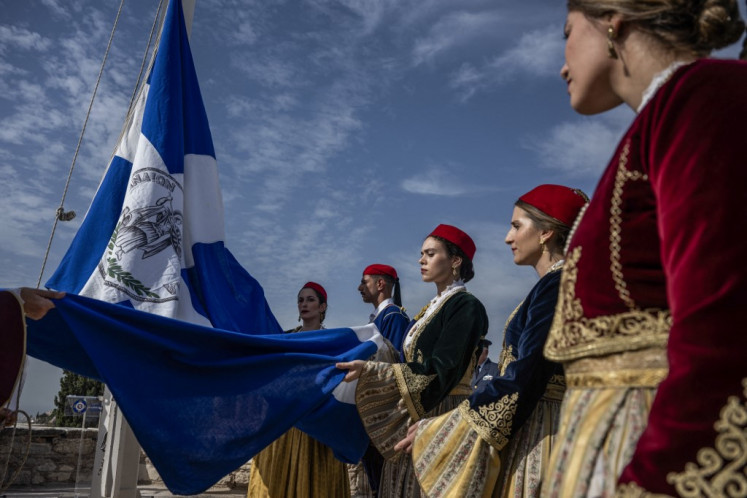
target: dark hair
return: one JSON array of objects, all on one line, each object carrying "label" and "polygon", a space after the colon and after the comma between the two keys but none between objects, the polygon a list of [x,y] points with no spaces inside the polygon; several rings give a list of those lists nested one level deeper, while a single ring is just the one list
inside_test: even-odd
[{"label": "dark hair", "polygon": [[453,243],[441,237],[433,235],[428,236],[431,237],[443,243],[447,251],[448,257],[453,257],[457,256],[461,257],[462,261],[460,268],[460,279],[465,283],[472,279],[475,275],[472,260],[466,256],[464,252],[457,246]]},{"label": "dark hair", "polygon": [[383,279],[387,285],[392,289],[392,299],[394,304],[401,307],[402,306],[401,293],[399,279],[396,279],[389,275],[381,274],[377,275],[371,275],[376,278]]},{"label": "dark hair", "polygon": [[715,49],[723,48],[739,40],[745,29],[745,24],[739,13],[737,0],[568,0],[567,5],[569,11],[577,11],[592,19],[599,19],[608,15],[619,14],[623,22],[627,22],[656,39],[666,47],[676,51],[685,51],[697,56],[705,56]]},{"label": "dark hair", "polygon": [[[311,287],[303,287],[299,290],[298,295],[300,295],[301,290],[306,289],[312,290],[318,298],[321,305],[322,304],[326,304],[327,300],[325,296],[315,289]],[[326,317],[326,310],[320,312],[321,317],[320,318],[320,322],[323,322]]]}]

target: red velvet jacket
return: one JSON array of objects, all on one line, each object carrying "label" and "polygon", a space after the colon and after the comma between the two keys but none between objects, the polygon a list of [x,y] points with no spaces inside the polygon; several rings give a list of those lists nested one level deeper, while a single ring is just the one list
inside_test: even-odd
[{"label": "red velvet jacket", "polygon": [[556,319],[564,323],[552,332],[545,349],[548,358],[560,361],[666,345],[669,371],[658,389],[645,430],[632,459],[621,476],[619,496],[641,496],[641,491],[690,496],[728,496],[723,487],[739,482],[747,487],[747,402],[747,335],[743,323],[747,306],[747,246],[744,242],[747,225],[747,64],[734,61],[702,60],[679,69],[638,115],[618,147],[571,242],[565,271],[571,270],[561,289],[562,306]]}]

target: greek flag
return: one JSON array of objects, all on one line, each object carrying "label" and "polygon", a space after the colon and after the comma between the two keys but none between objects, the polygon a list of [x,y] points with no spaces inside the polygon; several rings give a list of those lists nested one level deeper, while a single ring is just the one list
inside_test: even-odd
[{"label": "greek flag", "polygon": [[180,1],[172,1],[167,11],[161,40],[150,76],[126,124],[126,129],[83,223],[60,265],[45,286],[194,323],[250,333],[275,333],[281,330],[265,301],[262,287],[238,263],[224,245],[225,236],[222,198],[213,143],[190,50]]},{"label": "greek flag", "polygon": [[368,444],[368,439],[351,398],[355,384],[340,383],[345,373],[333,367],[336,362],[368,358],[383,346],[383,338],[374,325],[289,334],[251,335],[191,324],[76,295],[68,294],[40,321],[28,320],[27,354],[61,367],[106,382],[131,426],[139,442],[172,492],[187,495],[200,493],[237,468],[294,425],[331,448],[340,460],[352,463],[360,460]]},{"label": "greek flag", "polygon": [[332,448],[338,458],[350,462],[358,461],[369,443],[353,403],[354,385],[340,384],[345,373],[333,368],[336,362],[368,358],[384,345],[376,326],[284,334],[268,306],[261,287],[224,246],[223,208],[214,149],[190,51],[180,0],[170,3],[154,65],[88,213],[61,264],[45,286],[69,292],[43,320],[28,322],[28,354],[50,363],[106,382],[140,443],[173,493],[194,494],[208,488],[294,425]]}]

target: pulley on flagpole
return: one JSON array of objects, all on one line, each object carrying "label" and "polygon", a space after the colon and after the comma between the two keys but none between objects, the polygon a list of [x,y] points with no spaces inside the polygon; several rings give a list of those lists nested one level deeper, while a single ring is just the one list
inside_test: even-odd
[{"label": "pulley on flagpole", "polygon": [[[74,169],[97,92],[101,80],[125,1],[121,0],[97,78],[71,164],[59,206],[57,210],[42,264],[36,287],[40,287],[56,229],[58,221],[72,221],[76,216],[75,210],[65,211],[64,204]],[[163,5],[166,0],[161,0],[158,6],[136,83],[128,106],[127,117],[131,115],[133,105],[142,82],[142,78],[145,68],[145,63],[150,52],[153,40],[153,36],[162,19]]]}]

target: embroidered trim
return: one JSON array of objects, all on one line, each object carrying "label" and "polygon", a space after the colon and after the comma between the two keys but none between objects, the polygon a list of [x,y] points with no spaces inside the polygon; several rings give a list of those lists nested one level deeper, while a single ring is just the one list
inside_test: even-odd
[{"label": "embroidered trim", "polygon": [[566,373],[565,377],[568,388],[596,388],[619,387],[657,387],[667,375],[669,369],[643,369],[641,370],[622,370],[605,372],[583,373],[576,374]]},{"label": "embroidered trim", "polygon": [[413,420],[416,421],[425,416],[426,410],[422,407],[421,394],[428,386],[437,375],[436,374],[428,375],[417,374],[413,372],[407,364],[400,363],[392,365],[397,385],[402,397]]},{"label": "embroidered trim", "polygon": [[590,318],[584,317],[580,299],[575,297],[575,288],[578,275],[578,262],[581,257],[581,247],[575,247],[567,256],[561,279],[558,301],[550,332],[544,350],[545,357],[552,361],[560,362],[582,358],[591,354],[600,355],[626,351],[632,351],[651,346],[665,346],[672,323],[671,313],[667,310],[652,308]]},{"label": "embroidered trim", "polygon": [[422,312],[424,316],[416,322],[407,334],[404,353],[406,361],[410,362],[414,361],[413,356],[413,349],[419,337],[430,322],[438,313],[445,304],[454,296],[460,292],[466,292],[466,288],[462,286],[451,288],[451,293],[447,295],[441,295],[442,299],[436,303],[435,307],[431,307],[432,302],[425,307],[425,311]]},{"label": "embroidered trim", "polygon": [[549,380],[544,393],[541,399],[554,402],[562,402],[564,394],[566,389],[565,376],[561,374],[554,374]]},{"label": "embroidered trim", "polygon": [[506,346],[506,332],[510,323],[518,312],[525,300],[522,300],[511,313],[504,324],[502,349],[499,357],[498,366],[499,372],[501,376],[505,375],[506,369],[510,363],[516,360],[512,352],[512,345]]},{"label": "embroidered trim", "polygon": [[499,371],[501,376],[504,376],[507,368],[513,362],[517,360],[513,355],[513,350],[512,345],[507,345],[509,346],[503,348],[501,352],[498,365]]},{"label": "embroidered trim", "polygon": [[414,357],[414,361],[422,364],[424,361],[424,355],[422,351],[423,350],[417,349],[415,351]]},{"label": "embroidered trim", "polygon": [[636,309],[637,307],[628,290],[622,271],[622,265],[620,261],[621,246],[620,246],[622,227],[622,211],[621,207],[623,191],[626,182],[640,180],[648,181],[648,176],[639,171],[631,172],[626,169],[630,148],[630,139],[625,143],[620,157],[612,195],[610,211],[611,215],[610,222],[610,261],[613,280],[620,299],[631,309]]},{"label": "embroidered trim", "polygon": [[[719,420],[713,425],[718,434],[715,440],[715,448],[701,448],[697,454],[697,464],[690,462],[685,465],[685,470],[680,473],[669,473],[666,481],[674,486],[678,494],[684,497],[715,496],[743,496],[747,491],[747,477],[744,472],[747,461],[747,402],[742,402],[738,396],[730,396],[721,411]],[[747,377],[741,381],[744,389],[743,397],[747,399]]]},{"label": "embroidered trim", "polygon": [[567,254],[573,237],[585,214],[588,207],[591,203],[587,202],[582,206],[571,228],[567,237],[565,246],[563,250],[563,254]]},{"label": "embroidered trim", "polygon": [[477,411],[470,408],[469,400],[464,400],[458,407],[463,416],[474,430],[486,441],[497,450],[501,450],[508,444],[512,429],[513,420],[517,409],[519,393],[513,393],[485,406],[479,406]]},{"label": "embroidered trim", "polygon": [[634,482],[629,482],[618,486],[616,490],[615,498],[669,498],[670,495],[649,493]]}]

